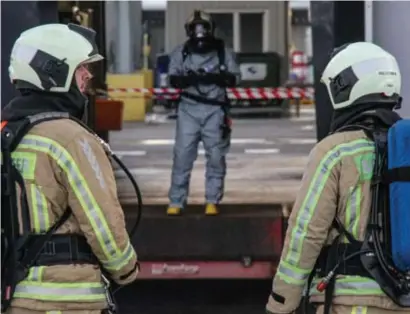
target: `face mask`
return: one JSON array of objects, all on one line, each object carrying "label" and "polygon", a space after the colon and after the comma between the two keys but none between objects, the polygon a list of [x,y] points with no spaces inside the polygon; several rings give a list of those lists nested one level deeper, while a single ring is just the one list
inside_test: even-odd
[{"label": "face mask", "polygon": [[196,24],[194,30],[194,37],[197,39],[203,39],[208,36],[208,32],[202,24]]}]

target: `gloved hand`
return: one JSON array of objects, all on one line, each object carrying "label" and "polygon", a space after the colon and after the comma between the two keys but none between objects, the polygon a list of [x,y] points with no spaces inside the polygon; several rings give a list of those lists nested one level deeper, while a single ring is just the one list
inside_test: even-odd
[{"label": "gloved hand", "polygon": [[198,79],[196,75],[192,73],[188,73],[188,75],[170,75],[169,79],[171,87],[183,89],[188,87],[194,85],[198,84]]},{"label": "gloved hand", "polygon": [[224,87],[234,87],[236,84],[236,79],[235,75],[229,72],[225,72],[223,73],[224,81]]},{"label": "gloved hand", "polygon": [[209,85],[214,85],[212,84],[218,85],[218,86],[223,88],[227,87],[231,87],[235,86],[235,82],[236,82],[235,76],[231,73],[227,72],[222,72],[224,73],[207,73],[200,76],[200,81],[202,84]]}]

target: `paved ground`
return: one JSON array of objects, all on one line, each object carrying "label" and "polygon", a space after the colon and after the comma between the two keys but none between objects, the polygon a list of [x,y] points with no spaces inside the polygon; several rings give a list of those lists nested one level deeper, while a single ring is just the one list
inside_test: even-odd
[{"label": "paved ground", "polygon": [[[228,158],[228,170],[224,202],[229,203],[255,202],[266,203],[280,202],[285,203],[290,202],[294,199],[300,177],[306,162],[307,155],[316,141],[314,114],[313,110],[304,110],[300,118],[282,119],[234,119],[231,149]],[[174,143],[175,120],[160,124],[126,123],[123,131],[110,134],[110,142],[113,149],[136,177],[141,186],[146,204],[166,204],[172,164],[172,151]],[[189,203],[203,203],[204,187],[204,150],[201,145],[198,150],[199,155],[192,174]],[[131,203],[135,201],[131,188],[121,172],[117,172],[120,197],[124,203]]]},{"label": "paved ground", "polygon": [[[280,119],[271,118],[267,119],[235,119],[233,125],[231,155],[242,154],[260,155],[262,154],[271,155],[282,154],[289,155],[302,154],[307,154],[316,140],[314,110],[304,109],[300,118]],[[134,123],[125,123],[124,130],[120,132],[112,132],[110,136],[110,141],[114,150],[128,162],[134,159],[129,157],[142,156],[157,157],[164,158],[168,157],[172,158],[172,149],[174,142],[175,121],[169,120],[165,123],[156,124]],[[199,155],[203,155],[204,151],[201,145],[198,151]]]}]

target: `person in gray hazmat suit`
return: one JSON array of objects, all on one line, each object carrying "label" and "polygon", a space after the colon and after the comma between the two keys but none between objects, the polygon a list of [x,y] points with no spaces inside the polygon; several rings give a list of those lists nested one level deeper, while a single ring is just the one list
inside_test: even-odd
[{"label": "person in gray hazmat suit", "polygon": [[224,180],[226,173],[226,155],[230,147],[231,123],[226,88],[236,86],[240,79],[240,71],[235,59],[234,53],[226,48],[223,41],[214,37],[215,23],[209,15],[201,11],[194,11],[185,24],[185,28],[188,39],[185,43],[175,48],[170,57],[169,72],[169,82],[172,87],[182,89],[177,118],[171,184],[169,192],[170,203],[167,211],[167,215],[177,215],[181,214],[188,198],[190,177],[194,162],[196,160],[199,142],[202,141],[206,154],[206,201],[205,214],[210,215],[218,214],[217,204],[221,201],[224,191]]}]

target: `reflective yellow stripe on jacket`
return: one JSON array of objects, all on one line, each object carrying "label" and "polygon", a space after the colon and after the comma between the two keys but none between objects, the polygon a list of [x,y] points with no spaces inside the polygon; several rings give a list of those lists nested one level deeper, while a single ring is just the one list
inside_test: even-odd
[{"label": "reflective yellow stripe on jacket", "polygon": [[96,302],[105,300],[105,291],[103,285],[100,283],[58,283],[44,282],[22,281],[17,285],[14,296],[16,298],[23,298],[47,301],[52,301],[56,302],[61,301],[87,301]]},{"label": "reflective yellow stripe on jacket", "polygon": [[102,211],[95,199],[88,186],[87,182],[81,173],[76,163],[66,149],[56,142],[45,137],[34,135],[26,135],[20,143],[19,148],[29,149],[47,154],[58,164],[65,173],[75,194],[82,206],[85,212],[102,249],[107,259],[101,262],[106,270],[118,270],[122,267],[127,264],[129,260],[133,257],[134,251],[129,242],[122,253],[116,243]]},{"label": "reflective yellow stripe on jacket", "polygon": [[[350,192],[350,196],[347,203],[345,222],[345,226],[348,232],[350,232],[352,236],[356,239],[358,238],[358,230],[360,219],[360,209],[362,194],[362,188],[363,188],[361,184],[354,187],[351,187]],[[348,242],[347,237],[344,237],[344,242]]]},{"label": "reflective yellow stripe on jacket", "polygon": [[[18,149],[28,149],[38,152],[45,153],[55,161],[65,173],[73,191],[81,204],[83,209],[96,236],[99,244],[107,259],[101,262],[105,268],[113,270],[119,269],[129,261],[133,256],[133,250],[130,244],[125,248],[124,253],[120,251],[115,241],[102,211],[91,192],[85,179],[81,173],[76,163],[67,150],[56,142],[44,137],[32,135],[26,135],[19,144]],[[43,282],[42,275],[44,271],[44,267],[32,267],[27,278],[18,284],[15,291],[14,298],[23,298],[47,301],[74,301],[97,302],[106,300],[104,285],[100,282]],[[43,233],[50,228],[49,208],[47,208],[47,201],[39,186],[32,184],[29,190],[31,197],[31,203],[34,232],[38,234]]]},{"label": "reflective yellow stripe on jacket", "polygon": [[351,314],[367,314],[367,306],[353,306]]},{"label": "reflective yellow stripe on jacket", "polygon": [[[288,252],[285,257],[281,259],[277,272],[277,276],[287,283],[301,287],[305,285],[311,271],[311,269],[304,269],[300,267],[299,262],[302,257],[303,240],[306,235],[308,226],[312,218],[324,187],[334,167],[342,158],[355,155],[368,153],[374,151],[374,143],[365,139],[361,139],[338,145],[327,153],[321,161],[319,166],[316,171],[306,196],[298,213],[295,227],[292,231]],[[353,235],[357,237],[358,226],[358,222],[360,218],[360,206],[362,186],[358,186],[351,190],[351,196],[348,205],[346,216],[346,225]],[[370,282],[365,278],[347,276],[343,281],[338,280],[336,284],[340,292],[347,294],[355,294],[355,289],[359,289],[364,292],[363,286],[370,285],[377,293],[381,292],[380,287],[373,281]],[[316,290],[315,285],[311,289],[311,296]],[[356,278],[360,278],[361,282]],[[337,294],[337,288],[335,293]]]},{"label": "reflective yellow stripe on jacket", "polygon": [[[46,232],[50,227],[49,215],[47,201],[44,194],[42,193],[41,188],[34,184],[30,184],[27,193],[30,194],[31,205],[32,229],[36,235]],[[23,152],[14,151],[12,155],[13,162],[19,170],[24,179],[35,180],[35,166],[37,157],[35,153]],[[31,267],[28,274],[27,279],[33,281],[41,281],[44,270],[44,267],[40,266],[41,267]]]},{"label": "reflective yellow stripe on jacket", "polygon": [[39,187],[32,183],[30,191],[32,206],[32,215],[33,219],[34,231],[37,234],[43,233],[47,231],[50,227],[49,216],[49,212],[45,195],[42,192]]},{"label": "reflective yellow stripe on jacket", "polygon": [[[384,295],[384,293],[377,282],[369,278],[357,276],[344,276],[336,279],[334,296],[353,295],[363,296],[368,295]],[[347,202],[345,221],[345,225],[348,231],[352,234],[355,239],[359,238],[358,229],[360,220],[361,208],[361,204],[363,184],[359,184],[350,189],[350,196]],[[366,140],[358,140],[347,144],[343,144],[345,153],[343,156],[357,154],[364,154],[374,152],[374,143]],[[324,292],[317,291],[316,286],[322,279],[315,278],[310,289],[310,295],[315,296],[324,294]],[[367,307],[354,307],[351,314],[365,314],[367,311]]]},{"label": "reflective yellow stripe on jacket", "polygon": [[298,266],[303,245],[303,240],[305,237],[307,232],[307,228],[312,218],[322,191],[331,173],[334,166],[342,159],[348,156],[352,156],[357,154],[370,152],[374,150],[374,143],[364,139],[359,139],[349,143],[341,144],[337,146],[326,154],[315,173],[314,178],[309,188],[309,192],[306,196],[303,202],[302,207],[299,211],[296,226],[292,232],[288,253],[285,260],[294,266]]},{"label": "reflective yellow stripe on jacket", "polygon": [[[335,289],[334,296],[343,295],[355,295],[359,296],[374,295],[385,295],[378,284],[372,279],[358,276],[345,276],[342,278],[337,278],[335,285]],[[320,282],[320,279],[314,279],[310,291],[310,296],[319,295],[324,295],[324,292],[320,292],[316,289],[316,285]]]}]

